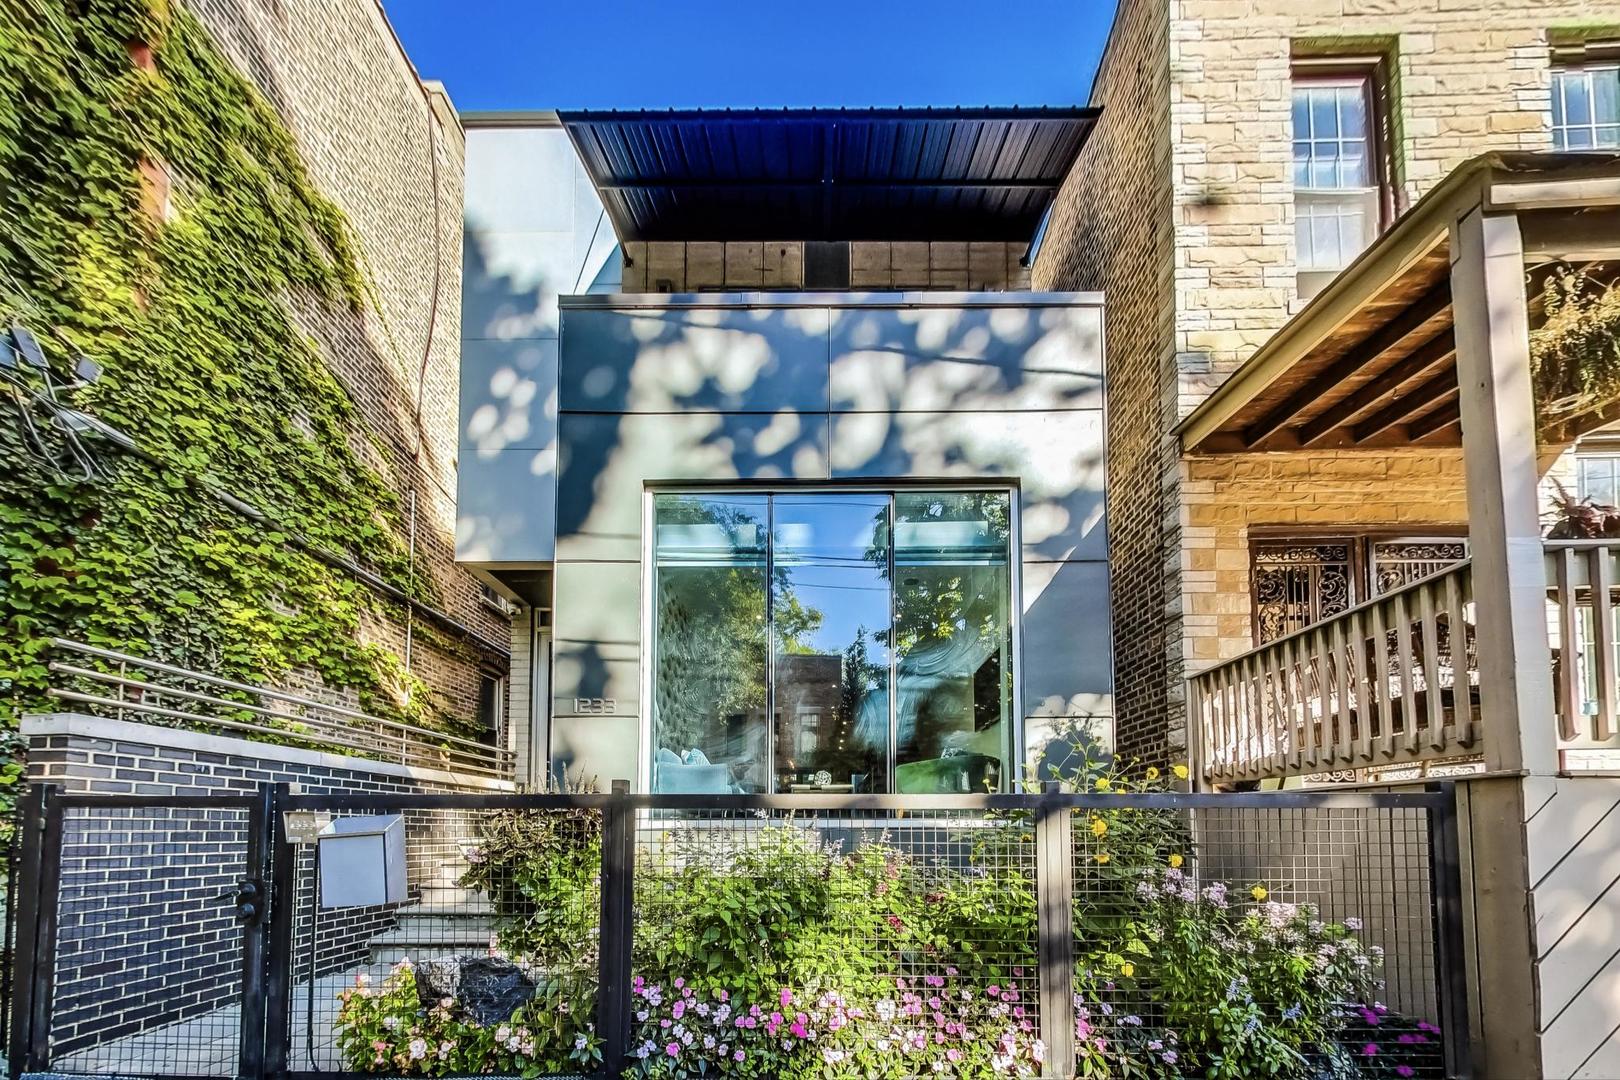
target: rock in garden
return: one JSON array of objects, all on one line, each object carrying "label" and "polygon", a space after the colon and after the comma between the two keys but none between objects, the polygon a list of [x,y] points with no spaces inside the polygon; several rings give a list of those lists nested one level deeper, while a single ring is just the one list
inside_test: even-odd
[{"label": "rock in garden", "polygon": [[446,998],[454,998],[458,995],[463,960],[459,958],[423,959],[415,964],[415,977],[419,1000],[424,1008],[431,1008]]},{"label": "rock in garden", "polygon": [[506,960],[479,957],[460,960],[459,984],[455,997],[468,1016],[477,1023],[487,1025],[499,1023],[508,1019],[514,1011],[536,994],[536,984],[513,963]]}]

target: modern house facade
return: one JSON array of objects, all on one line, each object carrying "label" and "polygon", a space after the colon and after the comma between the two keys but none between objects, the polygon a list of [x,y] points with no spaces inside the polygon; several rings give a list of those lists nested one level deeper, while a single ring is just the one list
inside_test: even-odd
[{"label": "modern house facade", "polygon": [[[574,291],[558,300],[555,385],[546,367],[531,400],[555,401],[555,414],[531,416],[518,467],[492,487],[480,464],[463,465],[462,558],[517,589],[521,573],[550,578],[550,693],[536,696],[529,731],[555,776],[633,777],[644,790],[722,792],[1005,790],[1059,722],[1084,725],[1106,743],[1112,715],[1111,638],[1105,618],[1072,623],[1073,611],[1103,612],[1107,596],[1101,296],[1029,292],[1023,260],[1045,206],[1093,120],[1085,110],[895,111],[565,114],[561,119],[619,241],[619,292]],[[481,345],[463,367],[464,421],[486,386],[510,385],[511,359],[486,369]],[[493,502],[522,528],[493,528],[475,507]],[[522,349],[509,340],[486,348],[492,357]]]},{"label": "modern house facade", "polygon": [[1517,5],[1171,4],[1123,2],[1092,96],[1103,117],[1055,207],[1034,271],[1039,288],[1101,288],[1109,298],[1112,533],[1120,750],[1190,763],[1205,788],[1384,781],[1459,773],[1476,1065],[1484,1076],[1604,1076],[1620,1069],[1613,1027],[1620,987],[1611,931],[1620,900],[1605,861],[1616,837],[1613,542],[1572,539],[1558,485],[1577,498],[1610,503],[1610,406],[1594,352],[1570,348],[1568,321],[1598,302],[1615,275],[1614,30],[1620,7],[1589,3]]}]

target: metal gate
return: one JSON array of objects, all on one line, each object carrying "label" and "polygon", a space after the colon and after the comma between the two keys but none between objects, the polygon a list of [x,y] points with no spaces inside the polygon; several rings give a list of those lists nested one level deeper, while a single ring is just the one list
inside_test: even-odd
[{"label": "metal gate", "polygon": [[[13,1072],[140,1073],[144,1064],[161,1057],[168,1072],[205,1076],[256,1075],[262,1064],[268,861],[272,792],[266,788],[252,796],[146,798],[64,794],[54,787],[29,788],[20,818],[22,855],[17,884],[17,969],[8,1055]],[[148,1032],[144,1044],[131,1038]]]}]

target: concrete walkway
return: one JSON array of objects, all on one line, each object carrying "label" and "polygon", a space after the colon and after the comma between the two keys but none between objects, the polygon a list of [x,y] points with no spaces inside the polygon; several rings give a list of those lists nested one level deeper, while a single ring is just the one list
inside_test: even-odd
[{"label": "concrete walkway", "polygon": [[[192,1018],[73,1052],[52,1062],[52,1073],[121,1076],[166,1075],[233,1077],[237,1074],[240,1038],[240,1006],[235,1003]],[[289,1068],[293,1071],[341,1071],[344,1067],[336,1044],[335,1025],[338,1008],[337,993],[354,985],[357,974],[365,970],[377,985],[388,975],[389,965],[366,965],[316,979],[313,1022],[309,1023],[309,982],[294,983]]]}]

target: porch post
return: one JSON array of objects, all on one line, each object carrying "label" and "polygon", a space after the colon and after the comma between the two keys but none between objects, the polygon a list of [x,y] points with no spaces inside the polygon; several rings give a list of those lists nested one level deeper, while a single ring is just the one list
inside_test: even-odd
[{"label": "porch post", "polygon": [[1476,206],[1451,227],[1451,280],[1473,578],[1479,616],[1477,627],[1484,756],[1489,770],[1549,775],[1557,769],[1551,660],[1546,621],[1546,582],[1538,502],[1535,416],[1530,379],[1529,329],[1522,243],[1517,216],[1487,214]]},{"label": "porch post", "polygon": [[1488,214],[1475,205],[1450,226],[1451,282],[1474,589],[1484,755],[1490,775],[1467,784],[1467,851],[1475,933],[1466,957],[1477,1015],[1475,1061],[1479,1076],[1543,1077],[1541,1049],[1529,823],[1536,789],[1552,781],[1557,765],[1550,650],[1546,622],[1546,582],[1539,516],[1535,423],[1522,237],[1516,215]]}]

